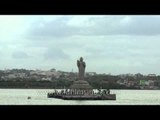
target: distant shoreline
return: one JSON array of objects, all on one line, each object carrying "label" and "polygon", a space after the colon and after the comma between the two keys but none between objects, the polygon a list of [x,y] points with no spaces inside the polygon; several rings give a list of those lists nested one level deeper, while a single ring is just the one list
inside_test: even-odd
[{"label": "distant shoreline", "polygon": [[[25,90],[29,89],[27,90],[32,89],[53,89],[54,91],[55,88],[13,88],[14,87],[10,88],[3,88],[5,87],[1,88],[0,86],[0,89],[27,89]],[[160,89],[110,89],[113,90],[160,90]],[[55,89],[64,89],[62,88],[57,88]],[[95,87],[95,89],[96,89],[96,88]],[[103,88],[102,87],[102,89],[103,89]],[[105,89],[105,88],[104,87],[104,89]]]}]

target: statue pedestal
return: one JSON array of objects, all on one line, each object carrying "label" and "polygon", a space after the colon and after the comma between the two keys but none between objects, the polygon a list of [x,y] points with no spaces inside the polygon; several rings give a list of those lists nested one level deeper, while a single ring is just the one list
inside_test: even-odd
[{"label": "statue pedestal", "polygon": [[87,81],[83,80],[77,80],[79,81],[74,81],[73,85],[70,86],[70,89],[92,89],[92,88]]}]

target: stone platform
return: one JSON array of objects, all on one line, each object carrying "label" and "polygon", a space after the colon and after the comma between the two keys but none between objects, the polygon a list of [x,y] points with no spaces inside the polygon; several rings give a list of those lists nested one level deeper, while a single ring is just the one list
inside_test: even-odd
[{"label": "stone platform", "polygon": [[116,100],[116,95],[114,94],[109,94],[95,95],[56,95],[52,93],[48,93],[48,98],[54,98],[66,100]]},{"label": "stone platform", "polygon": [[88,82],[84,80],[76,80],[78,81],[74,81],[73,85],[70,86],[70,89],[92,89],[92,85],[91,87]]}]

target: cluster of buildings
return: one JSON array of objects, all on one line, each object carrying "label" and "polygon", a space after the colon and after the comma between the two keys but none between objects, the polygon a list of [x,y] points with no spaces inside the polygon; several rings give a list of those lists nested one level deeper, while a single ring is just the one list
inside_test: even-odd
[{"label": "cluster of buildings", "polygon": [[[159,89],[160,87],[160,76],[158,76],[155,74],[153,74],[143,75],[139,73],[135,74],[123,74],[115,76],[110,74],[106,74],[104,75],[98,74],[95,72],[86,72],[85,77],[87,78],[91,78],[91,83],[93,80],[92,78],[95,78],[98,82],[98,80],[103,79],[103,84],[109,84],[110,82],[115,85],[125,86],[126,88],[145,89]],[[73,81],[77,79],[78,73],[76,72],[71,72],[57,71],[56,69],[46,70],[47,71],[41,70],[35,70],[17,69],[8,69],[1,71],[0,72],[0,81],[49,81],[60,80],[64,80]],[[103,78],[99,76],[104,76]],[[101,84],[100,82],[97,83]],[[97,77],[94,77],[95,76]],[[109,77],[110,76],[112,77]]]},{"label": "cluster of buildings", "polygon": [[137,74],[127,74],[119,75],[119,76],[121,79],[116,82],[121,85],[125,85],[127,87],[132,87],[140,89],[159,89],[160,83],[159,76],[158,76],[155,74],[153,74],[143,75],[139,73]]},{"label": "cluster of buildings", "polygon": [[14,80],[18,80],[22,81],[25,80],[29,80],[33,79],[31,80],[42,81],[50,81],[57,78],[61,77],[62,75],[66,76],[70,74],[65,74],[65,72],[60,71],[56,71],[56,69],[52,69],[47,71],[41,70],[33,70],[17,69],[6,69],[8,70],[4,70],[0,77],[0,79],[5,81]]},{"label": "cluster of buildings", "polygon": [[[60,78],[64,79],[73,80],[77,78],[77,74],[79,73],[68,72],[60,71],[56,71],[56,69],[46,70],[47,71],[41,70],[33,70],[17,69],[8,69],[1,71],[0,76],[0,80],[3,81],[22,81],[27,80],[44,81],[52,81],[56,79],[62,79]],[[89,72],[85,74],[87,75],[85,76],[92,76],[97,74],[94,72]]]}]

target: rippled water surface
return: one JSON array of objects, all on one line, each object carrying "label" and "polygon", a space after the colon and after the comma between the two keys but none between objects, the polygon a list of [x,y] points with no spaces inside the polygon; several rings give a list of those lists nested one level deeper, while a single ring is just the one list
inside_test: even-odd
[{"label": "rippled water surface", "polygon": [[[82,101],[78,100],[64,100],[51,98],[47,98],[47,94],[48,92],[52,92],[54,90],[48,89],[0,89],[0,105],[160,105],[160,90],[111,90],[111,93],[117,94],[116,95],[117,100],[113,101],[109,100],[95,100],[97,101],[91,100]],[[28,96],[32,97],[30,98],[32,99],[27,99]]]}]

